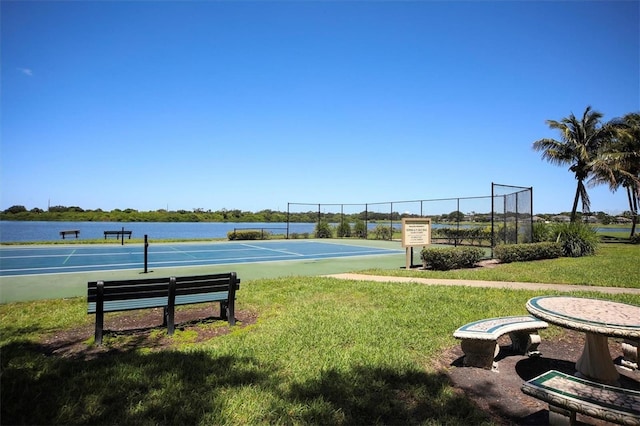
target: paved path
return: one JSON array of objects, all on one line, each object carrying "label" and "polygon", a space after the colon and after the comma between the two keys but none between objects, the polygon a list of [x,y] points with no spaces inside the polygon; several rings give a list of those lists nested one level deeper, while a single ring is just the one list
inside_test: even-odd
[{"label": "paved path", "polygon": [[577,285],[551,284],[539,283],[509,282],[471,280],[441,279],[436,279],[413,277],[381,276],[349,273],[335,274],[325,276],[341,279],[365,281],[392,282],[404,282],[417,283],[429,285],[452,285],[461,286],[502,288],[509,289],[555,291],[576,291],[599,292],[609,294],[631,294],[640,295],[640,289],[632,288],[608,287]]}]

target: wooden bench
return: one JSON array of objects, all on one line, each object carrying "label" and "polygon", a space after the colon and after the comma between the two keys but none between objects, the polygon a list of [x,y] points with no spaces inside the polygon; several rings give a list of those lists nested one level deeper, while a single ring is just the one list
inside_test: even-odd
[{"label": "wooden bench", "polygon": [[116,231],[104,231],[104,239],[106,240],[108,236],[115,235],[116,239],[122,237],[120,236],[128,235],[128,238],[131,239],[132,231],[114,230]]},{"label": "wooden bench", "polygon": [[530,356],[540,355],[537,348],[541,340],[537,330],[549,327],[547,323],[532,316],[513,316],[484,319],[467,324],[459,328],[454,332],[453,336],[461,340],[461,347],[465,355],[463,365],[488,369],[497,369],[497,364],[493,361],[500,349],[497,343],[497,339],[508,332],[511,339],[511,350]]},{"label": "wooden bench", "polygon": [[80,231],[78,230],[64,230],[59,232],[62,237],[62,239],[65,239],[65,236],[68,235],[75,235],[76,240],[77,239],[79,235]]},{"label": "wooden bench", "polygon": [[220,274],[178,277],[106,281],[94,281],[88,282],[88,314],[96,314],[95,333],[95,341],[99,346],[102,342],[104,319],[104,313],[122,311],[164,307],[163,326],[167,326],[168,334],[172,335],[174,331],[174,318],[175,306],[209,302],[219,302],[221,318],[228,320],[230,325],[235,325],[235,294],[239,287],[240,281],[235,272]]},{"label": "wooden bench", "polygon": [[539,376],[524,383],[521,389],[523,393],[549,403],[549,424],[576,424],[576,414],[580,413],[592,417],[615,423],[627,425],[640,425],[640,392],[634,390],[601,384],[585,379],[569,375],[555,370],[551,370]]}]

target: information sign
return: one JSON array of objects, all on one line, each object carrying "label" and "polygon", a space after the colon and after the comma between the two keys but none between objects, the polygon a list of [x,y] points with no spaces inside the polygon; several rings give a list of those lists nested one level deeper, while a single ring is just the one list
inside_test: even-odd
[{"label": "information sign", "polygon": [[406,251],[406,269],[410,269],[413,265],[413,247],[423,247],[431,244],[431,219],[427,218],[402,218],[402,246]]},{"label": "information sign", "polygon": [[431,219],[427,218],[402,218],[402,247],[425,246],[431,244]]}]

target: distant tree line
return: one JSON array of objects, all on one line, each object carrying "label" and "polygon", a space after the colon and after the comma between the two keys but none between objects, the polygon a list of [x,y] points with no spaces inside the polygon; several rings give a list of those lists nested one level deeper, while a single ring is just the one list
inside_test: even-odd
[{"label": "distant tree line", "polygon": [[320,218],[317,211],[297,212],[284,212],[267,209],[254,212],[235,209],[223,209],[215,211],[197,208],[190,211],[186,210],[169,211],[162,209],[154,211],[139,211],[131,208],[106,211],[101,209],[85,210],[76,206],[52,206],[46,211],[39,208],[28,209],[21,205],[14,205],[0,213],[0,220],[39,221],[90,221],[129,222],[256,222],[275,223],[280,222],[315,223],[321,220],[331,223],[339,223],[343,221],[353,222],[358,219],[372,221],[390,220],[399,221],[404,216],[397,212],[389,213],[364,212],[352,214],[330,213],[321,213]]},{"label": "distant tree line", "polygon": [[[399,222],[406,217],[420,217],[419,215],[395,212],[384,213],[367,211],[352,214],[330,213],[322,212],[319,216],[318,211],[296,212],[284,212],[267,209],[256,212],[244,211],[237,209],[223,209],[214,211],[197,208],[190,211],[186,210],[169,211],[164,209],[153,211],[139,211],[131,208],[106,211],[101,209],[87,210],[77,206],[51,206],[46,211],[40,208],[29,209],[21,205],[14,205],[0,213],[0,220],[27,221],[128,222],[253,222],[276,223],[290,222],[299,223],[315,223],[322,221],[329,223],[355,223],[359,221],[376,222],[388,221]],[[458,222],[481,223],[490,223],[492,214],[474,212],[466,214],[460,211],[453,211],[445,214],[427,216],[435,223],[454,223]],[[604,212],[589,213],[589,217],[594,217],[598,223],[616,223],[616,218]],[[536,215],[537,219],[551,222],[556,221],[558,216],[569,215],[568,211],[558,214],[542,214]],[[632,218],[632,212],[625,212],[622,216]],[[582,218],[583,214],[577,212],[578,217]],[[500,220],[502,216],[497,214],[496,218]]]}]

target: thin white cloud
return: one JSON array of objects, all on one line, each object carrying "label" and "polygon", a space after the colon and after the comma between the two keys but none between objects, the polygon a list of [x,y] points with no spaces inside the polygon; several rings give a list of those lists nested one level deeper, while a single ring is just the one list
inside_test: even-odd
[{"label": "thin white cloud", "polygon": [[30,77],[33,76],[33,71],[31,69],[27,68],[18,68],[19,71],[23,74]]}]

